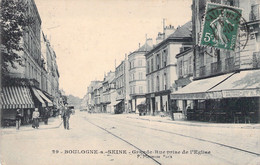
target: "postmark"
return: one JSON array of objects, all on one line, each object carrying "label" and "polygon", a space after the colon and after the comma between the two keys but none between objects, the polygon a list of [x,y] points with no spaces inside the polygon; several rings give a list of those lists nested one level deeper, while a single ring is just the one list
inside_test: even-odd
[{"label": "postmark", "polygon": [[246,22],[242,17],[242,9],[234,7],[219,4],[211,3],[207,3],[204,17],[199,46],[210,47],[217,49],[235,50],[242,49],[246,46],[248,38],[248,28]]}]

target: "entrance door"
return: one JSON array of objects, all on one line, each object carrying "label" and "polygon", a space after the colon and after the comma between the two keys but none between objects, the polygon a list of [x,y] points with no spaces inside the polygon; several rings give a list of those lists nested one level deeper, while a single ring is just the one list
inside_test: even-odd
[{"label": "entrance door", "polygon": [[152,98],[152,113],[154,116],[155,112],[155,98]]}]

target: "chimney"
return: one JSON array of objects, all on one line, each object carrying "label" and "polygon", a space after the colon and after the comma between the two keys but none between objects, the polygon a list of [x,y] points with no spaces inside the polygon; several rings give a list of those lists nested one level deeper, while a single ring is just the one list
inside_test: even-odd
[{"label": "chimney", "polygon": [[139,49],[140,47],[140,42],[139,44]]},{"label": "chimney", "polygon": [[156,39],[156,44],[158,44],[163,41],[164,37],[164,33],[158,32],[158,35]]},{"label": "chimney", "polygon": [[165,29],[165,23],[166,19],[164,17],[163,22],[163,33]]},{"label": "chimney", "polygon": [[174,33],[176,29],[175,30],[174,26],[170,25],[168,27],[167,25],[164,29],[164,39],[168,38],[170,35]]},{"label": "chimney", "polygon": [[[146,45],[151,46],[149,47],[153,47],[153,42],[152,38],[148,38],[147,40],[146,38]],[[147,47],[146,46],[146,48],[147,48]]]}]

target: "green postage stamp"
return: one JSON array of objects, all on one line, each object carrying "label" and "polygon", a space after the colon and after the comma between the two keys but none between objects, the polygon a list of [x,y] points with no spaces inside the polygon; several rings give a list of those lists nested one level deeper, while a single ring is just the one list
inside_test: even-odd
[{"label": "green postage stamp", "polygon": [[208,46],[217,48],[222,49],[233,50],[235,49],[238,32],[238,31],[240,20],[242,13],[242,9],[227,6],[219,4],[211,3],[207,3],[206,9],[205,12],[204,22],[200,40],[200,46]]}]

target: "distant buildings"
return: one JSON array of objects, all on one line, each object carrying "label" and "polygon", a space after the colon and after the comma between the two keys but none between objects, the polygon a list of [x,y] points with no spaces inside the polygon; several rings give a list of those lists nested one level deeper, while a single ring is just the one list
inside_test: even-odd
[{"label": "distant buildings", "polygon": [[130,108],[129,102],[130,98],[129,93],[129,62],[127,58],[127,56],[125,56],[125,60],[123,61],[116,67],[115,72],[116,91],[117,91],[116,99],[117,103],[115,107],[115,113],[118,113],[129,112],[131,107]]},{"label": "distant buildings", "polygon": [[102,83],[103,89],[103,97],[101,102],[102,106],[102,112],[109,113],[115,113],[115,106],[117,102],[116,101],[116,85],[115,76],[115,72],[110,71],[110,72],[107,73],[107,76],[106,74]]},{"label": "distant buildings", "polygon": [[[156,45],[148,44],[150,40],[137,50],[129,54],[127,58],[118,65],[117,64],[115,71],[116,93],[115,97],[117,102],[114,113],[124,113],[137,112],[137,104],[146,103],[147,112],[152,115],[161,114],[167,115],[173,102],[176,102],[178,107],[177,113],[181,114],[181,119],[222,122],[259,122],[260,88],[260,54],[259,50],[260,46],[260,16],[259,1],[255,0],[246,1],[240,0],[193,0],[192,9],[192,20],[183,25],[176,28],[164,25],[163,32],[159,32],[156,41]],[[207,2],[212,2],[229,6],[238,7],[243,9],[242,18],[246,23],[240,25],[237,45],[241,47],[232,51],[199,46],[199,41]],[[107,84],[103,81],[103,89]],[[248,34],[243,34],[244,30]]]}]

